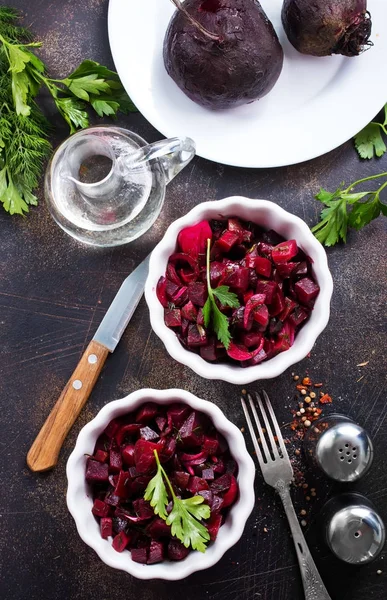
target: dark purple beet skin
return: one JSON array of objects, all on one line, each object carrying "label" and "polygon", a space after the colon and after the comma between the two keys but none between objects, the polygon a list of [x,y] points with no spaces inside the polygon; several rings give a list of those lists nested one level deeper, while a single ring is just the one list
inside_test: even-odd
[{"label": "dark purple beet skin", "polygon": [[226,441],[215,429],[208,417],[184,404],[159,405],[154,403],[145,403],[140,409],[111,421],[95,443],[94,454],[87,459],[85,477],[91,489],[93,501],[92,512],[99,524],[102,539],[111,539],[112,547],[118,552],[130,551],[134,561],[145,564],[154,564],[168,559],[174,561],[182,560],[192,551],[171,535],[170,526],[162,519],[154,514],[153,508],[143,497],[147,485],[156,472],[154,449],[158,451],[159,457],[178,497],[187,498],[200,494],[211,509],[210,518],[202,523],[207,527],[213,543],[230,507],[238,497],[237,466],[231,456]]},{"label": "dark purple beet skin", "polygon": [[[187,301],[177,308],[171,301],[164,312],[164,323],[173,330],[184,347],[199,354],[207,362],[232,362],[244,367],[254,366],[290,348],[299,330],[308,320],[320,290],[312,270],[312,262],[297,245],[296,240],[285,240],[275,231],[266,231],[252,223],[233,218],[222,221],[201,222],[179,232],[176,253],[170,256],[169,263],[176,255],[183,256],[182,245],[196,256],[195,278],[189,283]],[[234,309],[217,304],[219,309],[228,319],[231,342],[227,350],[218,339],[210,324],[205,328],[202,308],[208,296],[206,281],[206,256],[202,236],[198,232],[206,231],[211,242],[210,263],[211,288],[226,286],[237,296],[241,307]],[[164,289],[172,285],[177,288],[174,292],[177,297],[180,289],[185,289],[183,259],[173,272],[174,284],[167,278],[170,271],[168,264],[165,278],[161,276],[156,292],[160,302],[164,307]],[[195,247],[195,238],[199,246]]]},{"label": "dark purple beet skin", "polygon": [[283,63],[283,51],[275,31],[259,3],[252,0],[185,0],[184,7],[205,29],[219,38],[212,39],[202,32],[178,9],[174,14],[169,25],[164,42],[164,62],[167,72],[184,93],[195,102],[210,109],[223,109],[235,107],[261,98],[273,88],[281,72]]},{"label": "dark purple beet skin", "polygon": [[282,20],[284,28],[290,42],[299,52],[316,56],[327,56],[333,54],[340,54],[351,57],[359,55],[366,47],[373,44],[369,40],[372,24],[369,12],[367,10],[367,0],[306,0],[284,0],[282,11]]}]

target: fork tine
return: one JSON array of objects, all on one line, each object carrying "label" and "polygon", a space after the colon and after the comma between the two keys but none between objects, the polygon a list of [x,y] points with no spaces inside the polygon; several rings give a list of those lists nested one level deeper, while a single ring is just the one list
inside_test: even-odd
[{"label": "fork tine", "polygon": [[265,400],[268,410],[274,426],[276,435],[284,458],[288,458],[288,453],[286,447],[284,443],[283,437],[280,429],[273,409],[267,393],[263,389],[263,396]]},{"label": "fork tine", "polygon": [[277,444],[274,437],[270,423],[265,410],[264,405],[260,396],[256,391],[255,396],[261,413],[264,420],[265,426],[271,445],[273,454],[275,459],[280,457]]},{"label": "fork tine", "polygon": [[266,462],[272,461],[272,459],[266,440],[263,432],[263,428],[260,421],[254,402],[250,394],[248,394],[248,397],[250,405],[258,431],[259,436],[264,452],[266,458]]},{"label": "fork tine", "polygon": [[241,399],[242,406],[248,426],[258,460],[261,465],[264,464],[264,460],[254,429],[248,410],[245,400],[242,396]]}]

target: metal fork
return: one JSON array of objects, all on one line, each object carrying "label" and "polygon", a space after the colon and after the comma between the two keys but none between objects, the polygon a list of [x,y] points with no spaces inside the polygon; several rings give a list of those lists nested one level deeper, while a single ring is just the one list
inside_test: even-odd
[{"label": "metal fork", "polygon": [[[293,471],[280,429],[267,394],[263,391],[264,402],[258,393],[254,393],[261,417],[259,417],[256,406],[251,395],[247,394],[249,404],[259,434],[255,433],[246,400],[242,396],[241,401],[261,470],[266,483],[276,489],[281,498],[290,527],[300,567],[304,590],[306,600],[331,600],[319,574],[303,535],[290,495],[290,484],[293,478]],[[267,441],[261,423],[263,422],[267,433]],[[274,427],[274,433],[269,421],[268,414]]]}]

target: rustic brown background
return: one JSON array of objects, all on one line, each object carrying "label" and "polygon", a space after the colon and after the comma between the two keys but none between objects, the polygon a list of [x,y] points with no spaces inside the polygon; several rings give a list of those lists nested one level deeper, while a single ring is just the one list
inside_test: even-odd
[{"label": "rustic brown background", "polygon": [[[226,383],[205,381],[170,358],[150,328],[146,302],[142,301],[115,353],[110,357],[89,402],[65,443],[58,467],[51,473],[36,476],[27,470],[24,456],[123,280],[160,239],[167,225],[199,202],[235,194],[271,199],[312,225],[317,221],[320,205],[312,198],[321,185],[331,190],[341,182],[387,169],[387,155],[379,161],[360,162],[350,142],[326,155],[303,165],[267,170],[245,170],[217,165],[197,157],[169,187],[165,207],[157,223],[140,241],[114,250],[95,250],[81,246],[65,234],[50,219],[40,191],[41,204],[26,218],[11,217],[0,210],[0,392],[1,414],[0,458],[0,597],[5,600],[109,600],[135,597],[139,600],[166,600],[176,596],[192,600],[301,600],[303,595],[292,543],[280,505],[270,489],[265,488],[258,473],[256,480],[257,505],[240,542],[213,568],[177,583],[141,582],[108,567],[79,538],[65,502],[66,485],[65,464],[81,427],[107,402],[142,387],[183,387],[218,404],[237,425],[244,425],[239,402],[240,388]],[[311,377],[324,381],[335,400],[332,409],[355,418],[368,429],[375,443],[376,458],[371,473],[355,488],[369,495],[387,520],[387,478],[385,458],[387,450],[386,358],[386,219],[381,218],[362,231],[350,235],[348,244],[327,251],[335,286],[330,324],[318,341],[310,357],[275,380],[263,383],[274,402],[280,422],[289,422],[294,388],[290,372],[310,370]],[[9,3],[23,11],[24,20],[44,43],[42,54],[52,74],[64,76],[86,56],[112,66],[107,34],[107,0],[60,0],[14,0]],[[325,500],[338,489],[308,471],[306,480],[318,490],[317,499],[308,511],[306,535],[333,600],[385,600],[387,593],[387,551],[372,565],[354,569],[338,563],[319,541],[316,517]],[[161,137],[138,113],[117,121],[152,142]],[[67,136],[66,126],[54,115],[54,145]],[[298,511],[307,506],[302,494],[296,492]],[[51,103],[43,98],[47,114],[55,115]],[[355,366],[369,360],[365,368]]]}]

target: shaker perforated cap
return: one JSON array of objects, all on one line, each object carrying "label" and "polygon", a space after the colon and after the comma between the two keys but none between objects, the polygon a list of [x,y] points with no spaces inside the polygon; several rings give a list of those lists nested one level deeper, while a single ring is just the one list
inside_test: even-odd
[{"label": "shaker perforated cap", "polygon": [[369,563],[378,556],[384,547],[385,539],[385,528],[382,520],[371,502],[359,494],[345,494],[340,497],[332,499],[326,506],[329,514],[326,524],[326,541],[332,552],[340,559],[350,564],[362,564]]},{"label": "shaker perforated cap", "polygon": [[364,475],[369,469],[372,463],[373,457],[373,445],[366,431],[361,427],[348,419],[334,424],[321,433],[317,441],[315,449],[315,459],[317,463],[327,476],[339,482],[354,482]]}]

